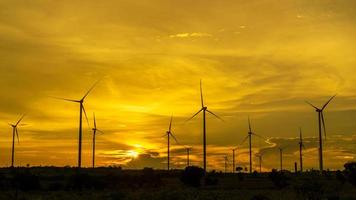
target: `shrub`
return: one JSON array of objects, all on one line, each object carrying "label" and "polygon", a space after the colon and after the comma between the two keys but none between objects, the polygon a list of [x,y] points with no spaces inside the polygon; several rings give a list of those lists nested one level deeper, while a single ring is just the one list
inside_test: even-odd
[{"label": "shrub", "polygon": [[184,171],[182,173],[181,180],[185,185],[195,187],[199,187],[201,184],[201,180],[204,176],[204,171],[202,168],[194,166],[188,166],[190,167],[186,167]]},{"label": "shrub", "polygon": [[148,181],[153,181],[151,180],[155,178],[155,173],[153,169],[154,168],[149,168],[145,167],[142,171],[142,178],[145,182]]},{"label": "shrub", "polygon": [[344,184],[346,181],[346,179],[343,173],[339,170],[337,170],[336,173],[336,178],[339,182],[340,181],[341,184]]},{"label": "shrub", "polygon": [[312,178],[307,180],[300,185],[295,187],[296,193],[297,191],[298,196],[300,196],[304,199],[313,200],[318,200],[322,199],[324,192],[322,184],[315,178]]},{"label": "shrub", "polygon": [[161,179],[159,175],[155,173],[154,169],[152,168],[144,168],[142,171],[141,179],[139,185],[140,186],[142,187],[145,184],[149,186],[159,187],[157,186],[161,185]]},{"label": "shrub", "polygon": [[206,177],[205,180],[205,184],[208,185],[212,186],[217,185],[218,185],[218,179],[217,178],[210,175]]},{"label": "shrub", "polygon": [[345,171],[345,173],[349,182],[355,186],[356,186],[356,162],[349,162],[344,165]]},{"label": "shrub", "polygon": [[39,177],[26,171],[27,172],[16,173],[13,178],[13,184],[15,188],[25,191],[34,190],[39,190],[40,188],[40,184]]},{"label": "shrub", "polygon": [[261,194],[259,194],[254,196],[250,199],[253,200],[269,200],[271,199],[266,196]]},{"label": "shrub", "polygon": [[78,190],[87,189],[102,189],[106,187],[104,182],[98,178],[90,176],[89,174],[85,173],[76,173],[69,177],[68,183],[67,185],[68,189]]},{"label": "shrub", "polygon": [[274,183],[275,186],[281,189],[289,185],[288,181],[289,179],[283,172],[279,172],[276,170],[272,170],[272,171],[269,175],[270,180]]},{"label": "shrub", "polygon": [[239,181],[243,181],[244,179],[244,174],[242,173],[238,173],[238,179]]},{"label": "shrub", "polygon": [[106,199],[111,200],[123,200],[127,199],[127,195],[125,193],[121,192],[111,192],[113,193],[109,193],[106,197]]}]

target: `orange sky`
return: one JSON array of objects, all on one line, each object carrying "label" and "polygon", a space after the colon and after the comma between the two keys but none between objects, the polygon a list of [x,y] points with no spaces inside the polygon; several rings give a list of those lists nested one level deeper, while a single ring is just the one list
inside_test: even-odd
[{"label": "orange sky", "polygon": [[[49,98],[53,96],[75,99],[82,97],[96,80],[103,79],[89,96],[85,104],[92,127],[92,113],[96,112],[98,127],[106,133],[97,137],[97,165],[104,166],[119,164],[129,168],[141,168],[148,165],[157,168],[165,168],[166,140],[162,136],[168,127],[170,115],[174,114],[173,131],[181,144],[192,146],[192,164],[201,165],[202,122],[201,116],[187,123],[183,122],[199,109],[199,80],[203,79],[204,97],[209,108],[223,118],[225,123],[208,116],[208,169],[222,169],[225,153],[231,158],[231,149],[239,145],[247,133],[247,116],[251,117],[253,129],[260,135],[270,138],[270,144],[258,139],[254,140],[254,154],[263,149],[269,149],[264,158],[264,169],[278,168],[278,152],[272,145],[289,146],[285,151],[285,166],[290,170],[297,159],[297,139],[299,126],[303,128],[307,148],[305,162],[306,168],[317,168],[317,115],[303,100],[308,100],[318,105],[323,104],[332,94],[339,94],[325,112],[328,137],[325,143],[325,168],[340,169],[344,162],[355,160],[356,128],[355,123],[356,116],[355,59],[356,27],[355,2],[351,0],[340,1],[326,0],[311,1],[307,0],[217,1],[158,0],[80,1],[36,1],[2,0],[0,6],[0,128],[0,166],[9,166],[11,149],[11,128],[6,124],[15,122],[23,113],[28,113],[19,129],[21,142],[16,145],[16,165],[76,165],[77,151],[78,105]],[[83,165],[90,166],[91,131],[84,123]],[[184,167],[185,151],[176,144],[172,152],[174,167]],[[247,146],[243,144],[240,148],[237,160],[239,165],[247,166]]]}]

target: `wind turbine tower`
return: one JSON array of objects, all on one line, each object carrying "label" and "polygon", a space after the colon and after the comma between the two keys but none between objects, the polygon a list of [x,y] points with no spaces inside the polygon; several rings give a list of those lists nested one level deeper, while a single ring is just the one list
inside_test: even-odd
[{"label": "wind turbine tower", "polygon": [[201,105],[201,109],[195,114],[190,118],[186,121],[190,121],[192,119],[201,112],[203,112],[203,163],[204,175],[206,172],[207,164],[206,153],[207,149],[206,140],[206,114],[207,112],[219,119],[223,121],[222,119],[211,111],[209,111],[207,107],[204,103],[203,94],[202,85],[202,81],[200,81],[200,87]]},{"label": "wind turbine tower", "polygon": [[336,95],[334,95],[321,107],[323,108],[319,108],[310,103],[311,102],[306,101],[306,103],[313,107],[317,113],[318,114],[318,118],[319,136],[319,166],[320,172],[322,172],[324,168],[323,165],[323,148],[322,133],[324,130],[324,135],[326,139],[326,132],[324,116],[323,112],[324,110],[327,106],[333,99]]}]

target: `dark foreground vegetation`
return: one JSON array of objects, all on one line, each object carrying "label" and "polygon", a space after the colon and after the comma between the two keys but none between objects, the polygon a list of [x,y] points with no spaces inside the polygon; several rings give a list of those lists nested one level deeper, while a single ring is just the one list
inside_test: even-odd
[{"label": "dark foreground vegetation", "polygon": [[107,168],[85,169],[78,170],[74,168],[41,167],[23,168],[6,168],[0,169],[0,199],[18,199],[23,200],[30,199],[43,200],[48,199],[52,200],[61,199],[71,200],[83,199],[87,200],[96,199],[121,200],[129,199],[146,200],[189,200],[204,199],[208,200],[223,199],[253,200],[284,199],[290,200],[295,199],[317,200],[321,199],[336,200],[340,199],[347,200],[356,200],[356,163],[347,163],[344,171],[330,172],[326,171],[322,175],[316,171],[306,172],[302,174],[296,173],[273,171],[269,173],[238,174],[228,174],[212,172],[204,176],[203,169],[196,167],[190,167],[183,170],[164,171],[147,168],[140,170],[123,170],[119,168]]}]

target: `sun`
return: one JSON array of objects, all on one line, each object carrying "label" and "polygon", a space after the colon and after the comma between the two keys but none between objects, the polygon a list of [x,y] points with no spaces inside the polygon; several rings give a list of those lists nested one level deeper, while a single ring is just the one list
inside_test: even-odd
[{"label": "sun", "polygon": [[131,157],[136,158],[138,157],[139,153],[133,150],[129,150],[127,153],[127,155]]}]

